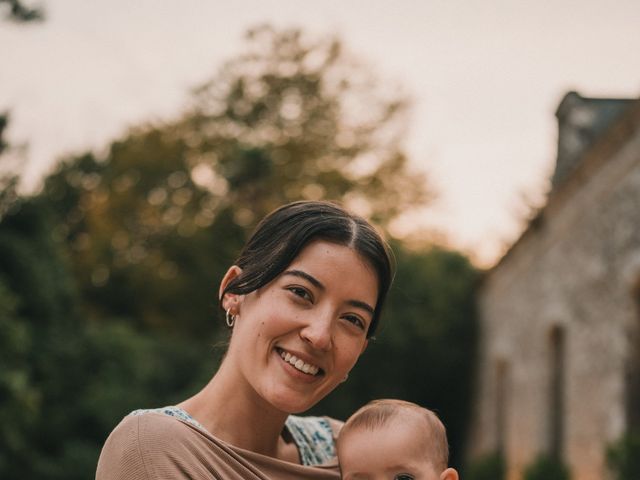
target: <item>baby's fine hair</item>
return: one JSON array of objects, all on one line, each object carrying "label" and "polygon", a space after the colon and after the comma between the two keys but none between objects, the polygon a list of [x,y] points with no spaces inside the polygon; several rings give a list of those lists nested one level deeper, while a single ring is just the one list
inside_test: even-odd
[{"label": "baby's fine hair", "polygon": [[401,416],[407,419],[421,418],[426,422],[425,439],[416,439],[416,441],[424,440],[428,450],[424,454],[431,456],[430,460],[438,471],[444,471],[448,465],[449,450],[445,427],[436,414],[430,410],[408,401],[393,399],[381,399],[371,401],[354,413],[346,422],[340,432],[340,437],[351,431],[359,429],[376,430],[388,424],[392,420],[401,420]]}]

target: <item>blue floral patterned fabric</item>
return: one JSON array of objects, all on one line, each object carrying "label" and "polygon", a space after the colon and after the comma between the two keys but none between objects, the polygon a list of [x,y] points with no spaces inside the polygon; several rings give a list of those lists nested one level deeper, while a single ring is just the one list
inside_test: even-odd
[{"label": "blue floral patterned fabric", "polygon": [[[333,433],[327,419],[323,417],[303,417],[290,415],[287,419],[285,424],[298,448],[303,465],[319,465],[335,459],[336,454]],[[187,412],[177,406],[169,406],[153,409],[141,409],[133,411],[129,415],[139,415],[149,413],[159,413],[174,417],[190,424],[205,432],[209,433],[204,427]]]},{"label": "blue floral patterned fabric", "polygon": [[302,417],[290,415],[287,419],[285,425],[291,434],[298,448],[303,465],[319,465],[336,458],[334,437],[329,423],[325,417]]}]

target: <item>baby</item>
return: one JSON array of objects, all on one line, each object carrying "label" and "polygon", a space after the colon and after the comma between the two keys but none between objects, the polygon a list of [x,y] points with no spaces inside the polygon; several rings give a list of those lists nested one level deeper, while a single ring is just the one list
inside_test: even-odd
[{"label": "baby", "polygon": [[340,431],[337,446],[338,456],[343,480],[458,480],[458,473],[454,468],[448,468],[448,446],[445,427],[434,413],[413,403],[399,400],[384,399],[372,401],[357,411],[349,418]]}]

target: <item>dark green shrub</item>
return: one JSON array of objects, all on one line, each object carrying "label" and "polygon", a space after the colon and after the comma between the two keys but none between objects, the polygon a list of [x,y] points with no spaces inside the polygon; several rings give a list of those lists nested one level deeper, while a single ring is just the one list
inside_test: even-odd
[{"label": "dark green shrub", "polygon": [[615,480],[626,480],[640,478],[640,432],[635,431],[626,434],[620,439],[608,448],[606,454],[608,464],[614,474]]},{"label": "dark green shrub", "polygon": [[558,459],[543,454],[537,457],[537,459],[525,469],[523,480],[569,480],[570,476],[569,469]]},{"label": "dark green shrub", "polygon": [[501,480],[505,478],[505,471],[506,471],[504,458],[498,451],[481,457],[472,462],[467,468],[463,477],[467,480]]}]

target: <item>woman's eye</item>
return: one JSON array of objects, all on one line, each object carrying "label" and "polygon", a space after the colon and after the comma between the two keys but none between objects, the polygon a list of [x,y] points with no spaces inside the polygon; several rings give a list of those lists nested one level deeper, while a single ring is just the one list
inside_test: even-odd
[{"label": "woman's eye", "polygon": [[297,296],[306,300],[312,301],[312,298],[309,292],[305,289],[301,287],[293,286],[288,288],[289,292],[290,291]]},{"label": "woman's eye", "polygon": [[360,317],[353,315],[347,315],[343,318],[349,322],[364,330],[365,328],[365,323]]},{"label": "woman's eye", "polygon": [[394,477],[394,480],[414,480],[414,476],[413,476],[409,474],[399,474]]}]

